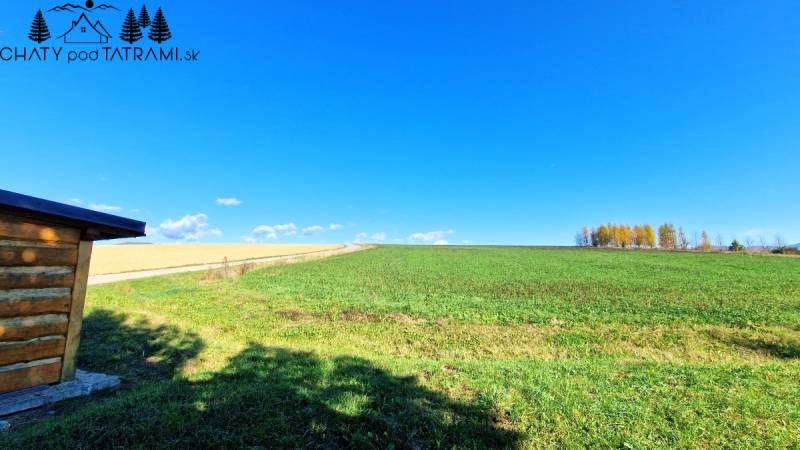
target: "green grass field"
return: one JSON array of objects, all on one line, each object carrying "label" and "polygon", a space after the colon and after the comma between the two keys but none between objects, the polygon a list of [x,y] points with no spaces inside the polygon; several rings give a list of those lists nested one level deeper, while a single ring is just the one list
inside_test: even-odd
[{"label": "green grass field", "polygon": [[273,267],[249,273],[240,278],[206,281],[202,274],[185,274],[90,288],[79,367],[123,376],[125,386],[116,393],[56,405],[54,415],[30,415],[30,423],[0,436],[0,444],[16,448],[68,447],[401,448],[563,447],[668,448],[798,448],[800,444],[800,259],[713,254],[510,248],[385,247],[306,264]]}]

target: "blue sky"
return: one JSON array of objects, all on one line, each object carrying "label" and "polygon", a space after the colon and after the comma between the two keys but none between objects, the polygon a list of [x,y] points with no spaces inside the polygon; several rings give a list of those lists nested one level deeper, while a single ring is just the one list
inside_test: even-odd
[{"label": "blue sky", "polygon": [[[239,242],[252,239],[268,242],[344,242],[362,239],[392,243],[571,244],[577,228],[604,222],[672,222],[691,231],[704,228],[727,239],[761,235],[800,243],[800,3],[791,1],[543,2],[402,1],[280,2],[165,1],[146,4],[152,13],[161,5],[174,35],[172,45],[201,50],[198,63],[0,63],[3,113],[0,117],[1,188],[60,201],[79,199],[82,204],[147,221],[155,241]],[[61,2],[6,2],[0,14],[0,46],[33,46],[25,37],[37,7],[47,10]],[[118,34],[124,13],[98,14],[119,45]],[[66,16],[44,15],[55,36]],[[143,2],[113,1],[114,6],[139,10]],[[240,200],[237,206],[216,203],[228,197]]]}]

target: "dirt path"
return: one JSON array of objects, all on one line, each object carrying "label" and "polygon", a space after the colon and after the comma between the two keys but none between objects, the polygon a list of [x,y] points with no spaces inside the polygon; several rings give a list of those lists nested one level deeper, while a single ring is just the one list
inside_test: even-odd
[{"label": "dirt path", "polygon": [[[210,264],[206,264],[169,268],[157,269],[123,273],[89,276],[88,285],[94,285],[107,284],[122,281],[146,278],[157,276],[179,273],[211,270],[223,268],[225,263],[214,263]],[[280,264],[288,264],[316,260],[338,255],[356,252],[368,249],[373,247],[358,245],[353,245],[333,250],[328,250],[309,253],[253,259],[232,262],[226,263],[230,267],[234,267],[246,264],[251,264],[259,266],[266,266]]]}]

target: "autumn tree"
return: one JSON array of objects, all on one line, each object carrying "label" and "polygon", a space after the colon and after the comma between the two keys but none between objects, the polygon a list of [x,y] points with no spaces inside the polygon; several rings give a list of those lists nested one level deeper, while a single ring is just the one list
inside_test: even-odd
[{"label": "autumn tree", "polygon": [[620,247],[625,248],[631,247],[633,239],[633,236],[631,228],[629,225],[619,225],[617,228],[617,242]]},{"label": "autumn tree", "polygon": [[130,44],[132,44],[142,39],[143,36],[138,21],[132,8],[131,7],[123,23],[120,39]]},{"label": "autumn tree", "polygon": [[660,226],[658,231],[659,235],[659,245],[662,249],[671,250],[675,250],[677,245],[675,227],[671,224],[665,223]]},{"label": "autumn tree", "polygon": [[656,245],[656,237],[655,232],[653,228],[650,224],[644,224],[644,231],[646,238],[645,245],[650,248],[654,248]]},{"label": "autumn tree", "polygon": [[635,225],[633,229],[633,243],[636,247],[641,248],[645,246],[646,238],[643,226],[639,225]]},{"label": "autumn tree", "polygon": [[39,44],[40,44],[48,40],[51,36],[47,25],[40,8],[35,15],[34,19],[32,23],[29,35],[28,34],[29,39]]},{"label": "autumn tree", "polygon": [[620,240],[621,242],[620,235],[620,228],[618,225],[614,224],[610,224],[609,227],[611,238],[611,243],[612,247],[620,247],[621,245]]},{"label": "autumn tree", "polygon": [[709,235],[706,230],[703,230],[701,234],[701,242],[699,248],[703,251],[708,251],[712,249],[712,246]]},{"label": "autumn tree", "polygon": [[609,234],[610,246],[614,247],[618,247],[619,245],[617,238],[618,238],[618,228],[616,224],[609,224],[608,227]]},{"label": "autumn tree", "polygon": [[610,245],[611,241],[611,237],[609,228],[605,225],[601,225],[598,229],[598,242],[601,247],[606,247]]},{"label": "autumn tree", "polygon": [[600,246],[599,235],[598,230],[594,227],[591,231],[591,237],[590,235],[591,241],[591,246],[596,247]]},{"label": "autumn tree", "polygon": [[581,230],[582,240],[582,246],[587,247],[590,245],[590,231],[588,227],[583,227],[582,232]]}]

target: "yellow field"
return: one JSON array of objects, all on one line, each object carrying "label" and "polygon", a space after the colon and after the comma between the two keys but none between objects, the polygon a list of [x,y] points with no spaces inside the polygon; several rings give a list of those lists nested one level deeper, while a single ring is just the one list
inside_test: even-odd
[{"label": "yellow field", "polygon": [[292,255],[341,248],[341,245],[307,245],[273,244],[170,244],[161,245],[107,245],[94,247],[90,270],[91,275],[107,274],[221,262],[226,258],[230,261],[235,261],[276,256]]}]

